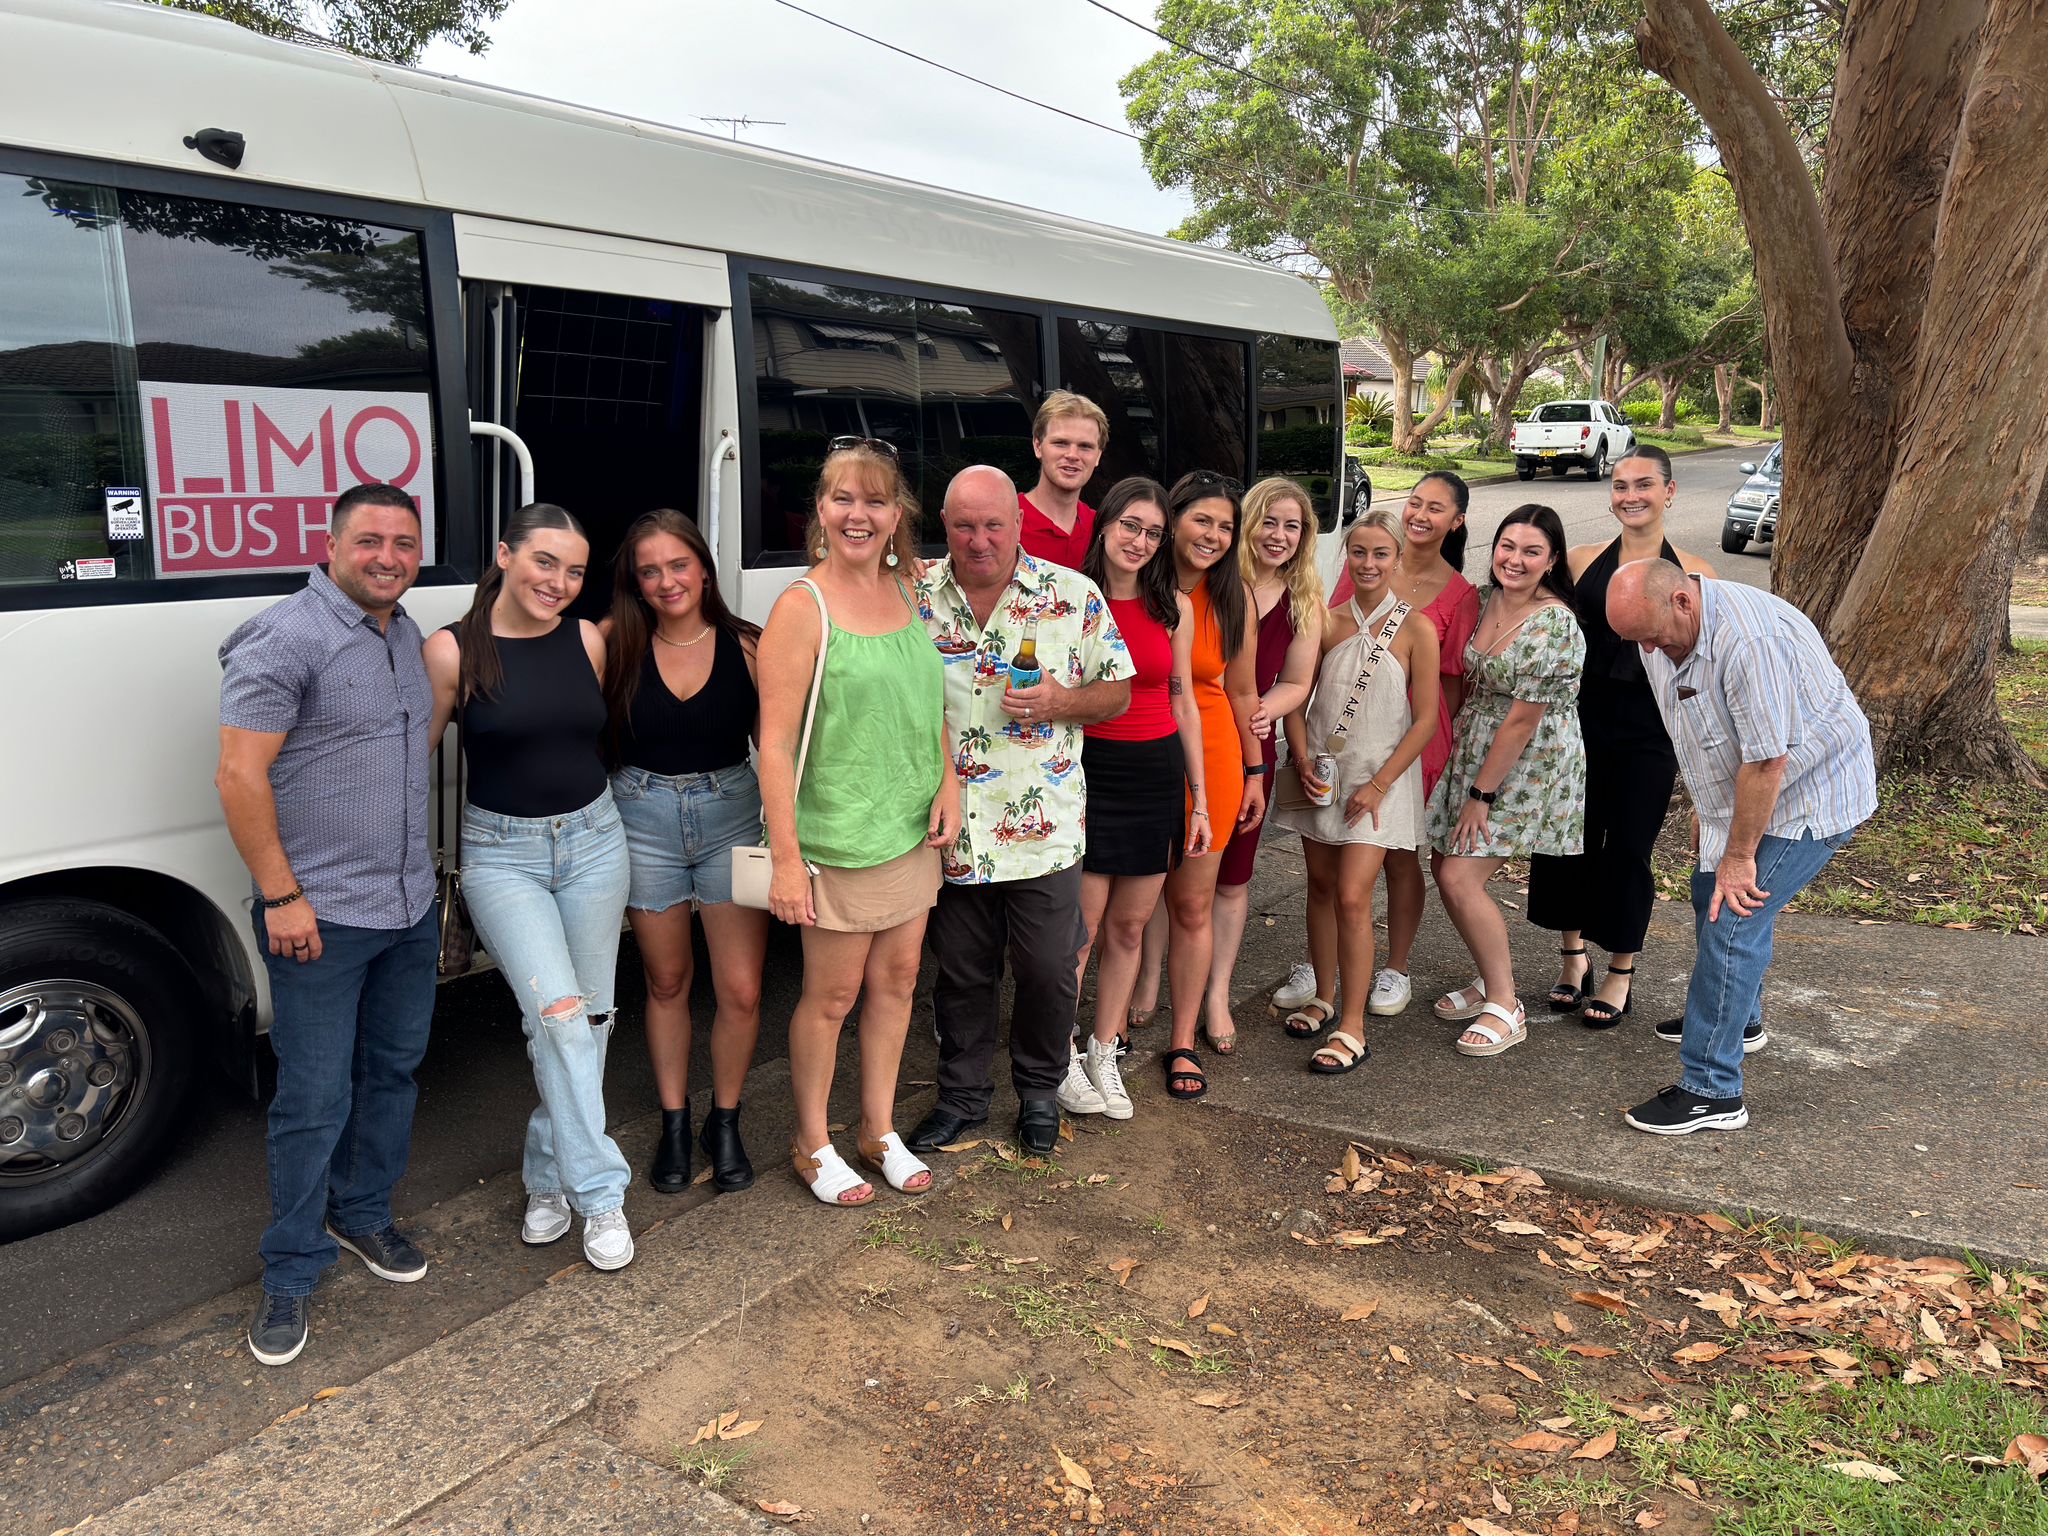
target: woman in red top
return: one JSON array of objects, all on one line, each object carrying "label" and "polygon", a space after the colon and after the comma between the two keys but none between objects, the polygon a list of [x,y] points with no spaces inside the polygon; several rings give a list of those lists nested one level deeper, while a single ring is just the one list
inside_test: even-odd
[{"label": "woman in red top", "polygon": [[1101,589],[1137,670],[1126,712],[1085,728],[1082,762],[1087,791],[1087,841],[1083,860],[1082,905],[1089,940],[1080,957],[1081,969],[1101,932],[1094,1029],[1085,1054],[1075,1053],[1059,1098],[1069,1112],[1102,1112],[1114,1119],[1129,1119],[1133,1108],[1117,1067],[1118,1036],[1138,970],[1145,926],[1182,854],[1206,855],[1213,843],[1204,779],[1202,726],[1192,683],[1193,605],[1175,588],[1173,555],[1166,550],[1167,492],[1148,477],[1129,477],[1112,486],[1098,514],[1081,570]]}]

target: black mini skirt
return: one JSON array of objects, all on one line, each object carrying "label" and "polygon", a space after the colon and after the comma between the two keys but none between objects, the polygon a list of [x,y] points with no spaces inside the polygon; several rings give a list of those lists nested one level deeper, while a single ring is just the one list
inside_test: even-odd
[{"label": "black mini skirt", "polygon": [[1186,776],[1184,755],[1177,732],[1149,741],[1129,741],[1090,737],[1084,740],[1082,761],[1087,793],[1087,835],[1082,867],[1085,872],[1109,876],[1166,875],[1179,865],[1185,843]]}]

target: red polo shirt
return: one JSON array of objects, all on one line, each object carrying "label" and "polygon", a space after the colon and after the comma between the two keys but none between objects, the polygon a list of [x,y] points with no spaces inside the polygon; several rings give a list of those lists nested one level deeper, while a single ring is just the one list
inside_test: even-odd
[{"label": "red polo shirt", "polygon": [[1019,500],[1022,516],[1020,543],[1025,552],[1034,558],[1076,571],[1080,570],[1093,533],[1096,515],[1095,510],[1084,503],[1078,504],[1074,524],[1070,532],[1063,531],[1032,503],[1026,495],[1020,493]]}]

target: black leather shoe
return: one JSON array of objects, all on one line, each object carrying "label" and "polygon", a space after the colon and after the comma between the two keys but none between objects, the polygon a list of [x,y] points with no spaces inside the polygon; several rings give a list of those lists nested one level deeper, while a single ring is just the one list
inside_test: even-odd
[{"label": "black leather shoe", "polygon": [[690,1113],[687,1099],[680,1110],[662,1109],[662,1122],[653,1163],[648,1174],[650,1184],[656,1191],[667,1194],[683,1193],[689,1187],[692,1175],[692,1159],[690,1143]]},{"label": "black leather shoe", "polygon": [[1048,1098],[1022,1101],[1016,1123],[1016,1135],[1024,1149],[1035,1155],[1049,1155],[1056,1149],[1061,1118],[1060,1108],[1056,1100]]},{"label": "black leather shoe", "polygon": [[740,1105],[728,1110],[714,1106],[700,1130],[699,1143],[713,1170],[713,1186],[721,1192],[736,1192],[752,1187],[755,1175],[739,1134]]},{"label": "black leather shoe", "polygon": [[942,1108],[934,1108],[918,1124],[906,1140],[907,1149],[920,1154],[935,1151],[959,1141],[968,1131],[985,1123],[985,1117],[965,1118]]}]

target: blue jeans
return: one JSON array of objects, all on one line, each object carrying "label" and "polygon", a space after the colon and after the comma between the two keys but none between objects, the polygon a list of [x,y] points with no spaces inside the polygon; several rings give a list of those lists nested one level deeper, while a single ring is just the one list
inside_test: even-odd
[{"label": "blue jeans", "polygon": [[[605,1129],[604,1068],[612,1026],[613,990],[629,878],[626,836],[608,789],[583,809],[548,818],[511,818],[469,806],[463,811],[462,887],[479,937],[520,1001],[523,1027],[541,1101],[528,1120],[522,1174],[529,1194],[565,1194],[574,1210],[587,1217],[619,1209],[632,1175],[628,1163]],[[566,1012],[555,1007],[566,999],[576,1005]]]},{"label": "blue jeans", "polygon": [[[265,955],[274,1013],[269,1039],[279,1067],[268,1119],[267,1152],[272,1217],[260,1243],[267,1294],[307,1296],[339,1252],[323,1223],[351,1237],[377,1231],[391,1223],[390,1192],[406,1169],[417,1090],[413,1075],[426,1049],[435,1001],[438,942],[437,904],[409,929],[371,929],[320,922],[321,957],[302,964],[286,956]],[[268,936],[260,908],[254,915],[259,943]]]},{"label": "blue jeans", "polygon": [[1743,1093],[1743,1029],[1761,1020],[1762,985],[1772,958],[1775,916],[1816,876],[1852,834],[1820,839],[1809,832],[1794,840],[1764,835],[1756,851],[1757,887],[1771,894],[1761,907],[1746,917],[1738,916],[1724,903],[1717,921],[1707,921],[1716,882],[1714,873],[1695,871],[1690,884],[1696,923],[1696,959],[1689,986],[1683,1024],[1680,1087],[1708,1098],[1737,1098]]}]

